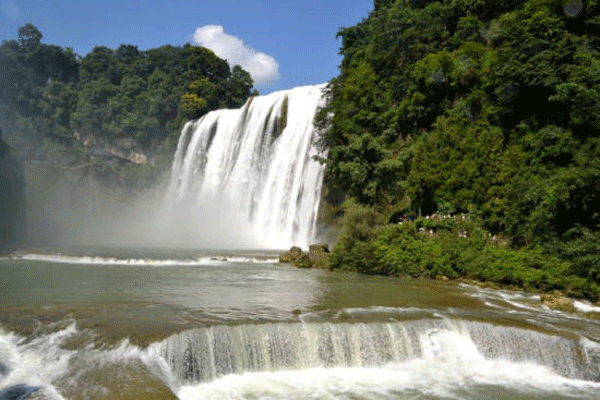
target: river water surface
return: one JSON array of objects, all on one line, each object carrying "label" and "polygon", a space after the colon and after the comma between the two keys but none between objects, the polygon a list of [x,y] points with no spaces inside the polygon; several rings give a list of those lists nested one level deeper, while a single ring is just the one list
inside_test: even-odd
[{"label": "river water surface", "polygon": [[277,253],[261,251],[191,251],[89,248],[56,248],[22,252],[0,257],[0,400],[28,394],[33,399],[509,399],[596,399],[600,397],[600,309],[577,302],[579,312],[570,314],[547,309],[534,294],[486,289],[453,283],[373,277],[300,269],[277,262]]}]

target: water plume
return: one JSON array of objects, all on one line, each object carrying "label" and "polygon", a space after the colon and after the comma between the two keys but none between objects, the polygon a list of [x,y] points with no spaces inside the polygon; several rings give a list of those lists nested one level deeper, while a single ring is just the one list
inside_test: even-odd
[{"label": "water plume", "polygon": [[317,218],[324,167],[313,158],[318,154],[315,145],[313,119],[318,109],[323,103],[323,85],[302,87],[250,99],[241,109],[213,111],[198,121],[188,123],[182,131],[174,161],[167,195],[166,214],[183,225],[191,218],[196,218],[211,238],[217,236],[221,240],[234,236],[235,247],[250,244],[270,248],[286,248],[293,244],[305,246],[316,237]]}]

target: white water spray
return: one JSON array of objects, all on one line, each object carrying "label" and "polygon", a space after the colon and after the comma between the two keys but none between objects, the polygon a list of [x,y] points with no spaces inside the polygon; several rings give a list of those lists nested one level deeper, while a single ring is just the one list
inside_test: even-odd
[{"label": "white water spray", "polygon": [[318,152],[315,146],[313,119],[319,107],[323,105],[323,85],[296,88],[250,99],[241,109],[213,111],[197,121],[186,124],[181,135],[173,164],[167,199],[168,212],[177,215],[183,224],[193,215],[192,221],[198,221],[200,231],[214,232],[215,236],[236,236],[233,245],[237,247],[257,246],[282,249],[294,244],[306,247],[315,238],[324,166],[314,159]]}]

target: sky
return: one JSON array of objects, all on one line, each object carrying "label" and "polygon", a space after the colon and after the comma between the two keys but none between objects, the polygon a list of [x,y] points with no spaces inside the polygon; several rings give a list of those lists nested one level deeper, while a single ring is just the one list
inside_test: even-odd
[{"label": "sky", "polygon": [[368,16],[373,7],[373,0],[183,0],[177,1],[151,0],[0,0],[0,40],[17,39],[17,28],[26,23],[33,23],[43,35],[42,42],[71,48],[83,57],[98,45],[116,48],[121,44],[132,44],[143,50],[168,44],[178,46],[189,43],[210,48],[219,56],[228,60],[231,66],[238,64],[251,73],[257,89],[262,94],[298,86],[324,83],[338,75],[342,58],[338,54],[341,43],[335,36],[339,28],[352,26]]}]

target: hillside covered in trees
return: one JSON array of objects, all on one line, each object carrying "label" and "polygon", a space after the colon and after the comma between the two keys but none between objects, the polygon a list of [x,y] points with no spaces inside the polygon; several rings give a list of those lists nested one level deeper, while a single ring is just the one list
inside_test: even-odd
[{"label": "hillside covered in trees", "polygon": [[[9,142],[24,159],[52,164],[62,170],[81,170],[110,185],[127,186],[139,183],[142,170],[152,169],[148,159],[171,151],[176,142],[183,123],[218,108],[242,106],[252,92],[253,83],[250,74],[237,65],[232,68],[208,49],[187,44],[179,47],[169,45],[142,51],[137,46],[124,44],[113,50],[99,45],[82,58],[70,49],[43,43],[43,35],[33,24],[26,24],[18,29],[18,39],[5,41],[0,45],[0,123]],[[144,172],[154,177],[159,169]],[[131,164],[149,164],[144,167]]]},{"label": "hillside covered in trees", "polygon": [[598,301],[600,292],[600,6],[596,0],[376,0],[373,12],[356,26],[340,29],[342,62],[340,75],[329,83],[328,91],[331,101],[318,117],[322,146],[330,150],[327,165],[331,201],[336,193],[345,193],[345,218],[340,239],[334,248],[330,267],[358,270],[364,273],[472,279],[548,291],[556,289]]}]

